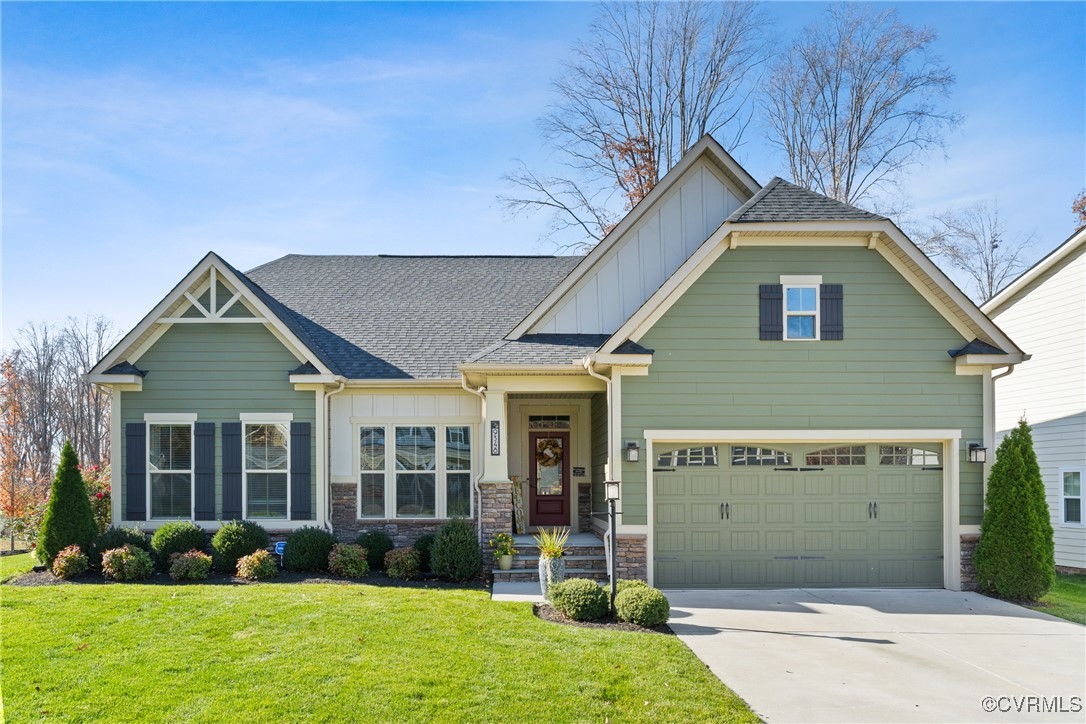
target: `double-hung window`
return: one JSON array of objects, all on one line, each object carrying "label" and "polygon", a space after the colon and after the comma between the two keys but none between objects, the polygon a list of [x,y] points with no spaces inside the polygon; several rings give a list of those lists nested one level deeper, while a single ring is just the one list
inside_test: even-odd
[{"label": "double-hung window", "polygon": [[448,426],[445,431],[446,479],[445,487],[446,495],[446,517],[466,517],[470,515],[471,503],[471,430],[469,426]]},{"label": "double-hung window", "polygon": [[192,422],[148,422],[147,462],[149,494],[150,519],[189,518],[193,517],[192,504],[192,490],[194,459]]},{"label": "double-hung window", "polygon": [[1062,510],[1061,523],[1071,525],[1083,525],[1082,508],[1082,483],[1086,470],[1082,469],[1060,470]]},{"label": "double-hung window", "polygon": [[290,435],[289,423],[279,422],[245,422],[244,427],[244,487],[246,499],[246,518],[271,519],[283,519],[288,518],[290,453],[289,447]]},{"label": "double-hung window", "polygon": [[784,339],[789,340],[817,340],[819,336],[819,292],[817,284],[784,284]]}]

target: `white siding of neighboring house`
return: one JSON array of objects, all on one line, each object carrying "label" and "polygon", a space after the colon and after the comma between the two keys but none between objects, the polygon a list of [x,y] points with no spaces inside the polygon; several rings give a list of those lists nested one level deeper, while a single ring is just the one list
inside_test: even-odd
[{"label": "white siding of neighboring house", "polygon": [[578,284],[562,305],[548,313],[530,331],[537,333],[609,334],[615,331],[742,203],[740,194],[728,180],[704,158],[690,167],[676,183],[637,224],[632,227]]},{"label": "white siding of neighboring house", "polygon": [[1035,446],[1045,483],[1053,522],[1057,565],[1086,568],[1086,527],[1061,524],[1060,469],[1086,467],[1086,245],[1080,245],[1077,250],[1031,283],[991,314],[993,320],[1033,358],[1016,368],[1010,376],[996,381],[996,436],[1001,439],[1023,414],[1032,428]]}]

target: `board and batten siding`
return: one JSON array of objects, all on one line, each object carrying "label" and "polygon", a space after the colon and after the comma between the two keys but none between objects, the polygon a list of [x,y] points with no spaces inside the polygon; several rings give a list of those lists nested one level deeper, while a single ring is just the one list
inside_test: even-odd
[{"label": "board and batten siding", "polygon": [[995,382],[997,438],[1002,439],[1024,414],[1032,429],[1034,445],[1044,480],[1053,524],[1057,565],[1086,568],[1086,527],[1062,524],[1060,468],[1086,468],[1086,245],[1082,245],[1016,294],[991,315],[993,320],[1033,358],[1017,367],[1012,374]]},{"label": "board and batten siding", "polygon": [[[622,377],[622,439],[643,439],[644,429],[962,429],[963,440],[982,439],[982,376],[959,376],[947,351],[961,347],[966,340],[875,250],[839,247],[741,247],[724,253],[659,320],[639,343],[656,351],[647,377]],[[759,341],[759,284],[776,284],[780,275],[822,275],[823,283],[844,285],[844,339],[839,341]],[[623,523],[647,524],[646,463],[623,463]],[[960,450],[960,523],[979,525],[982,511],[982,466],[965,462],[965,453]]]},{"label": "board and batten siding", "polygon": [[685,172],[645,217],[639,220],[578,284],[562,305],[553,310],[532,329],[539,333],[565,333],[608,334],[613,332],[657,290],[660,286],[742,203],[738,191],[707,161],[702,159]]},{"label": "board and batten siding", "polygon": [[[143,422],[145,413],[196,413],[198,422],[215,422],[215,511],[217,520],[222,514],[222,422],[238,422],[240,413],[293,413],[293,422],[309,422],[311,427],[310,460],[316,462],[315,392],[296,391],[288,379],[288,372],[298,366],[298,360],[262,324],[174,324],[138,361],[139,368],[147,371],[142,391],[120,392],[122,423]],[[124,470],[113,476],[121,485],[121,512],[126,510],[127,493]],[[316,515],[316,475],[311,465],[311,508]],[[116,459],[123,466],[126,443],[122,433],[122,452]]]}]

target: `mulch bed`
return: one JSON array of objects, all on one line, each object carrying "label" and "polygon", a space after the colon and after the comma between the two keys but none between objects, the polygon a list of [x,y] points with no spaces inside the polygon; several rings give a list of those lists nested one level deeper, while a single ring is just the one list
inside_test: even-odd
[{"label": "mulch bed", "polygon": [[425,578],[415,581],[405,581],[392,578],[382,571],[374,571],[359,579],[345,579],[318,572],[300,572],[280,570],[275,578],[257,582],[250,581],[213,571],[205,581],[173,581],[166,573],[157,571],[145,581],[119,582],[106,579],[100,572],[93,572],[68,580],[58,578],[48,571],[36,571],[27,573],[8,581],[3,585],[34,587],[60,585],[147,585],[182,586],[195,584],[212,585],[244,585],[307,584],[312,583],[412,588],[485,590],[486,586],[482,579],[460,583],[434,578]]},{"label": "mulch bed", "polygon": [[652,627],[643,627],[632,623],[622,622],[610,617],[593,621],[577,621],[569,618],[548,604],[535,603],[532,608],[536,617],[550,622],[577,627],[616,630],[634,632],[674,635],[674,633],[666,623]]}]

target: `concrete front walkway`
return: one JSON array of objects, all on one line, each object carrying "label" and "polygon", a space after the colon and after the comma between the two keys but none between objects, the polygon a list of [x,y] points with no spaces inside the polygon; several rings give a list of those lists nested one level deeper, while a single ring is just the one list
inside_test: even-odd
[{"label": "concrete front walkway", "polygon": [[673,608],[670,626],[705,664],[767,722],[950,722],[1086,721],[1086,627],[973,593],[938,590],[822,590],[790,589],[765,591],[666,591]]}]

